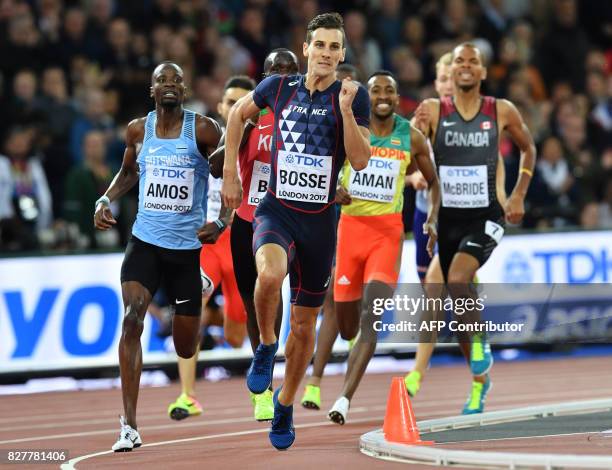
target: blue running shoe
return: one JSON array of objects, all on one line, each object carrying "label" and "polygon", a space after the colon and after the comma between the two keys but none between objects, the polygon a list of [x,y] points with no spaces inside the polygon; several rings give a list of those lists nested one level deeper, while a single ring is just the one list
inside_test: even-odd
[{"label": "blue running shoe", "polygon": [[490,345],[483,334],[477,334],[472,337],[471,345],[470,366],[472,375],[478,376],[487,374],[493,365],[493,354],[492,356]]},{"label": "blue running shoe", "polygon": [[292,445],[295,439],[295,433],[293,423],[293,405],[287,406],[282,405],[278,400],[278,396],[280,392],[281,388],[280,388],[275,391],[273,396],[274,410],[274,416],[269,434],[269,438],[272,445],[278,450],[286,450]]},{"label": "blue running shoe", "polygon": [[266,345],[260,344],[255,351],[253,359],[246,376],[247,386],[250,391],[255,394],[260,394],[266,391],[270,386],[272,382],[273,367],[274,363],[274,358],[278,348],[278,341],[271,345]]},{"label": "blue running shoe", "polygon": [[492,384],[488,375],[487,375],[484,383],[473,381],[471,393],[470,393],[462,411],[462,415],[468,415],[481,413],[484,411],[484,407],[487,394],[492,387]]}]

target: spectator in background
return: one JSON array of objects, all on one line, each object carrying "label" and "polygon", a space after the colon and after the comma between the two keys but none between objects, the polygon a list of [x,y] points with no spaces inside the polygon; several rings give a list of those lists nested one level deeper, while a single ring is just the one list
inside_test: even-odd
[{"label": "spectator in background", "polygon": [[355,66],[360,72],[362,76],[368,77],[374,72],[381,69],[382,63],[382,56],[378,44],[371,38],[366,35],[367,22],[363,13],[356,11],[351,11],[344,15],[344,28],[347,40],[345,60]]},{"label": "spectator in background", "polygon": [[35,106],[44,116],[44,124],[41,128],[42,140],[41,146],[45,156],[43,163],[52,194],[54,214],[60,215],[62,210],[61,203],[63,196],[64,179],[72,163],[69,151],[69,137],[77,113],[70,102],[64,71],[58,66],[44,69],[42,77],[41,96],[36,99]]},{"label": "spectator in background", "polygon": [[57,45],[58,51],[58,56],[57,60],[64,69],[68,70],[72,61],[75,56],[82,56],[87,57],[91,60],[100,61],[101,47],[87,34],[87,18],[86,13],[81,7],[72,7],[67,10],[64,18],[62,31]]},{"label": "spectator in background", "polygon": [[499,54],[499,61],[491,67],[490,82],[492,85],[492,91],[498,96],[506,96],[512,80],[518,77],[527,84],[530,97],[536,102],[540,102],[546,99],[546,89],[541,75],[537,68],[529,64],[529,58],[527,53],[520,48],[516,40],[512,36],[508,36],[501,39]]},{"label": "spectator in background", "polygon": [[568,162],[563,152],[563,147],[559,139],[551,136],[544,140],[536,166],[538,176],[533,192],[537,194],[539,201],[532,201],[537,208],[536,212],[545,220],[546,226],[567,226],[576,216],[576,204],[578,200],[577,188]]},{"label": "spectator in background", "polygon": [[250,66],[248,71],[249,75],[259,77],[262,73],[262,66],[270,48],[265,30],[264,16],[260,8],[252,7],[248,7],[243,10],[239,23],[239,27],[235,34],[237,40],[243,48],[249,51],[251,57]]},{"label": "spectator in background", "polygon": [[59,39],[61,27],[61,19],[63,12],[63,7],[62,0],[41,0],[36,2],[37,12],[37,25],[38,29],[42,34],[43,38],[46,43],[55,43]]},{"label": "spectator in background", "polygon": [[183,24],[184,20],[176,4],[176,0],[155,0],[151,13],[153,24],[163,24],[167,25],[173,29],[178,29]]},{"label": "spectator in background", "polygon": [[37,128],[44,122],[45,117],[36,107],[36,96],[38,85],[38,80],[33,70],[25,69],[20,71],[14,76],[13,85],[13,97],[10,103],[7,111],[12,121],[12,125],[27,126]]},{"label": "spectator in background", "polygon": [[406,116],[414,112],[420,101],[420,91],[418,87],[423,77],[423,73],[421,63],[413,56],[411,52],[403,53],[401,54],[394,54],[394,61],[397,61],[397,72],[396,77],[400,99],[399,110],[399,114]]},{"label": "spectator in background", "polygon": [[105,110],[104,94],[102,90],[98,89],[90,89],[85,95],[83,111],[76,119],[71,129],[70,144],[70,151],[74,162],[78,164],[82,163],[84,159],[82,151],[83,139],[86,133],[92,130],[99,130],[110,131],[113,127],[113,121],[106,115]]},{"label": "spectator in background", "polygon": [[585,73],[584,65],[589,46],[588,37],[578,24],[576,0],[555,0],[553,4],[554,8],[554,20],[549,32],[544,37],[539,48],[539,67],[547,83],[551,84],[557,81],[567,80],[575,91],[584,91]]},{"label": "spectator in background", "polygon": [[479,0],[481,14],[476,32],[477,36],[487,39],[491,45],[494,51],[497,51],[501,40],[509,27],[509,23],[504,10],[504,0]]},{"label": "spectator in background", "polygon": [[42,230],[50,227],[52,220],[52,205],[51,196],[45,174],[39,160],[32,156],[33,129],[14,127],[9,131],[4,144],[4,156],[0,155],[0,220],[0,244],[3,250],[18,251],[35,249],[38,245],[38,233]]},{"label": "spectator in background", "polygon": [[[365,0],[346,2],[338,0],[232,0],[227,2],[183,0],[148,0],[144,2],[126,2],[118,0],[5,0],[0,7],[0,50],[3,60],[0,70],[0,103],[5,111],[0,119],[0,133],[18,124],[37,129],[32,142],[44,165],[53,195],[53,214],[62,215],[64,180],[70,165],[82,158],[83,136],[92,129],[107,131],[107,162],[112,166],[120,161],[125,146],[117,138],[131,116],[141,114],[149,102],[148,81],[153,64],[169,59],[183,64],[192,92],[188,106],[214,118],[224,83],[229,75],[247,74],[256,79],[262,58],[255,58],[275,46],[288,46],[297,53],[302,49],[306,23],[323,9],[335,8],[352,12],[347,15],[349,59],[368,74],[369,50],[377,51],[384,65],[397,75],[402,92],[400,114],[407,116],[421,99],[432,95],[429,83],[433,76],[433,63],[459,40],[484,38],[496,48],[486,84],[488,93],[513,100],[539,144],[551,134],[559,138],[581,198],[575,203],[577,209],[593,198],[601,203],[608,177],[604,170],[612,127],[612,62],[606,33],[608,0]],[[517,172],[508,165],[518,165],[516,150],[506,138],[500,144],[510,176]],[[90,119],[86,104],[97,100],[103,103]],[[579,212],[566,219],[579,224]],[[535,190],[529,196],[540,205]],[[105,97],[100,101],[97,96],[101,90]],[[365,23],[371,26],[370,37]]]},{"label": "spectator in background", "polygon": [[594,201],[590,201],[585,204],[582,208],[580,214],[580,227],[584,229],[591,229],[591,230],[599,228],[600,219],[599,214],[599,207],[598,203]]},{"label": "spectator in background", "polygon": [[465,0],[445,0],[442,15],[439,16],[437,27],[435,28],[431,39],[436,40],[445,39],[449,39],[456,42],[460,42],[465,41],[473,37],[474,25],[474,19],[468,15],[467,5]]},{"label": "spectator in background", "polygon": [[568,158],[574,168],[574,173],[580,186],[581,192],[587,199],[592,199],[596,197],[596,192],[603,184],[602,180],[605,176],[601,169],[600,164],[588,142],[586,130],[586,121],[582,111],[567,117],[560,128],[560,135]]},{"label": "spectator in background", "polygon": [[[425,33],[425,26],[421,18],[417,16],[411,16],[406,18],[403,24],[403,38],[404,42],[410,49],[413,55],[420,61],[422,66],[427,70],[427,67],[431,65],[431,58],[427,47]],[[435,75],[432,74],[429,78],[434,79]]]},{"label": "spectator in background", "polygon": [[[64,208],[64,218],[68,221],[78,224],[80,233],[87,236],[89,248],[95,248],[100,246],[92,220],[92,208],[99,197],[103,195],[114,175],[114,170],[106,163],[106,138],[103,132],[92,130],[85,134],[83,144],[84,159],[81,165],[73,167],[66,178]],[[117,246],[119,239],[115,230],[115,236],[110,239],[104,237],[107,243],[111,242],[111,246]],[[112,209],[116,217],[121,214],[117,203]]]},{"label": "spectator in background", "polygon": [[120,118],[127,120],[132,116],[135,109],[139,111],[146,108],[148,101],[148,87],[150,71],[147,70],[145,74],[139,69],[131,47],[131,29],[128,21],[123,18],[115,18],[109,24],[106,37],[107,43],[100,66],[108,73],[108,82],[111,86],[119,91],[121,98],[121,107]]},{"label": "spectator in background", "polygon": [[88,24],[88,30],[92,37],[100,39],[106,37],[106,33],[110,22],[113,17],[115,10],[115,4],[114,0],[92,0],[89,4],[88,15],[90,20]]},{"label": "spectator in background", "polygon": [[[373,30],[376,35],[380,45],[383,51],[388,51],[400,45],[402,36],[402,32],[406,33],[405,22],[403,23],[401,14],[402,4],[401,0],[382,0],[379,5],[379,10],[375,12],[370,21],[373,21]],[[387,63],[389,58],[385,57]]]},{"label": "spectator in background", "polygon": [[8,38],[0,46],[0,53],[2,57],[2,69],[7,83],[11,83],[15,74],[20,70],[27,69],[37,70],[44,62],[45,53],[42,43],[41,35],[35,25],[32,13],[24,1],[22,9],[9,19],[8,28]]}]

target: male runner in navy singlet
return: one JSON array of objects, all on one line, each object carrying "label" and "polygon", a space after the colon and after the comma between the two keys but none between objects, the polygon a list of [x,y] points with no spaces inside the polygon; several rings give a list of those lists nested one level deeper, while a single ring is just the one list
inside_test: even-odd
[{"label": "male runner in navy singlet", "polygon": [[369,101],[365,88],[348,79],[341,82],[335,79],[336,66],[345,56],[345,42],[342,17],[334,12],[316,16],[309,24],[303,53],[309,63],[307,75],[273,76],[263,80],[253,92],[239,101],[230,113],[227,128],[222,196],[227,207],[237,208],[241,201],[241,187],[236,165],[238,150],[245,122],[268,105],[275,115],[271,160],[272,166],[268,192],[255,213],[253,245],[258,275],[255,293],[255,305],[262,340],[247,374],[247,386],[254,393],[262,393],[271,383],[274,358],[279,343],[274,331],[274,321],[280,297],[279,291],[286,273],[290,273],[291,295],[291,330],[285,349],[287,363],[284,383],[274,394],[275,413],[269,437],[273,446],[280,450],[290,447],[295,439],[292,418],[294,396],[313,353],[315,336],[315,320],[329,286],[336,233],[334,201],[338,173],[346,156],[354,169],[364,169],[369,162]]},{"label": "male runner in navy singlet", "polygon": [[182,108],[186,91],[182,69],[174,63],[164,62],[154,69],[150,92],[155,101],[155,109],[146,116],[130,122],[127,129],[126,147],[121,168],[102,197],[96,203],[94,222],[97,229],[106,230],[116,223],[109,204],[123,195],[139,181],[139,202],[138,211],[121,270],[122,297],[125,310],[119,347],[120,371],[125,418],[121,416],[121,430],[119,438],[111,449],[116,452],[130,451],[142,444],[136,422],[136,410],[142,364],[141,338],[145,313],[163,277],[166,289],[175,308],[173,331],[175,350],[180,357],[189,358],[194,355],[199,337],[202,285],[199,264],[200,243],[199,238],[205,221],[209,166],[206,156],[217,146],[221,136],[220,127],[212,120]]}]

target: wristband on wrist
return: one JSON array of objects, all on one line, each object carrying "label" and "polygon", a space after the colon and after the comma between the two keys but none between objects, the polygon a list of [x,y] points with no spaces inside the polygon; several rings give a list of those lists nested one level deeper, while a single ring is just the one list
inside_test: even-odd
[{"label": "wristband on wrist", "polygon": [[221,219],[217,219],[213,222],[216,224],[220,231],[223,231],[226,227],[227,229],[227,224],[222,220]]},{"label": "wristband on wrist", "polygon": [[108,207],[110,206],[110,200],[107,196],[103,195],[96,201],[95,205],[96,209],[98,205],[101,204],[102,204]]},{"label": "wristband on wrist", "polygon": [[518,174],[523,173],[527,174],[529,177],[533,177],[533,172],[527,168],[521,168]]}]

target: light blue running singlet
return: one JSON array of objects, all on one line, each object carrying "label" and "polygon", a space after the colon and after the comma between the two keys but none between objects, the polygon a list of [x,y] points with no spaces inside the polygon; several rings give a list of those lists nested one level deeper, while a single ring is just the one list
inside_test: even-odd
[{"label": "light blue running singlet", "polygon": [[196,235],[196,231],[204,222],[206,211],[209,169],[208,161],[197,149],[195,130],[195,113],[184,109],[183,126],[179,138],[166,139],[158,138],[155,131],[156,121],[156,111],[149,112],[146,119],[144,141],[137,158],[139,169],[139,199],[137,216],[132,231],[133,235],[145,242],[168,249],[196,249],[202,247]]}]

